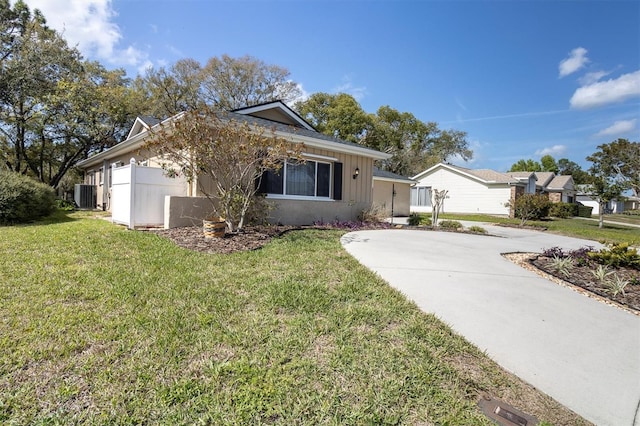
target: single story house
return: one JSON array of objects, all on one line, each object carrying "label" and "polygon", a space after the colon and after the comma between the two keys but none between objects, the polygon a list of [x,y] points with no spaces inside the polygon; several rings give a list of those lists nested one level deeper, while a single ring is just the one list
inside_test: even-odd
[{"label": "single story house", "polygon": [[384,216],[408,216],[410,213],[410,193],[411,185],[415,183],[412,179],[387,171],[374,167],[373,172],[373,206],[381,209]]},{"label": "single story house", "polygon": [[444,212],[461,213],[476,213],[510,215],[509,203],[522,194],[546,194],[552,202],[563,202],[572,203],[576,201],[576,192],[572,176],[566,175],[556,175],[551,172],[512,172],[502,173],[488,169],[472,169],[440,163],[413,177],[416,183],[411,190],[411,211],[418,212],[431,212],[432,204],[431,189],[444,190],[449,190],[443,205]]},{"label": "single story house", "polygon": [[573,203],[576,201],[576,190],[572,175],[557,175],[552,172],[535,172],[537,177],[536,193],[543,194],[548,194],[550,201],[556,203],[556,202]]},{"label": "single story house", "polygon": [[[268,189],[266,199],[272,207],[268,217],[269,222],[295,225],[310,224],[316,221],[354,220],[373,204],[373,165],[375,160],[388,159],[390,155],[364,146],[348,142],[320,133],[280,100],[227,112],[226,118],[274,130],[277,136],[285,138],[295,144],[302,144],[303,170],[298,170],[301,165],[285,163],[278,177],[279,184],[265,185]],[[161,125],[159,121],[145,117],[138,117],[135,122],[126,140],[107,150],[82,161],[78,165],[85,173],[84,185],[95,188],[96,206],[105,210],[133,209],[134,204],[144,204],[140,207],[162,214],[150,223],[135,221],[128,226],[162,226],[169,228],[197,223],[208,214],[207,207],[197,177],[192,183],[173,181],[173,186],[179,189],[163,194],[159,184],[154,186],[161,178],[148,179],[155,197],[153,201],[148,197],[149,190],[134,192],[132,183],[119,205],[114,191],[121,193],[119,184],[127,184],[125,177],[113,182],[120,169],[142,167],[159,169],[163,161],[156,154],[142,149],[152,128]],[[166,120],[181,119],[179,114]]]},{"label": "single story house", "polygon": [[526,192],[532,193],[535,186],[535,173],[524,174],[514,177],[488,169],[470,169],[443,163],[439,163],[411,178],[416,182],[411,189],[411,199],[410,203],[412,212],[432,212],[432,190],[447,190],[448,193],[442,205],[442,211],[453,213],[478,213],[504,215],[510,215],[509,201]]},{"label": "single story house", "polygon": [[[604,210],[604,214],[615,214],[630,210],[636,210],[640,209],[640,197],[630,196],[616,200],[612,200],[606,203]],[[600,211],[600,207],[597,196],[593,195],[589,184],[585,184],[583,185],[576,185],[576,201],[586,206],[592,207],[592,215],[599,215]]]}]

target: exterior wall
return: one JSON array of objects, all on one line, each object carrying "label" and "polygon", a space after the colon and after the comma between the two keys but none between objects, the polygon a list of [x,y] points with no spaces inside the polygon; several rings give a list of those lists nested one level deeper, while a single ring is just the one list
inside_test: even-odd
[{"label": "exterior wall", "polygon": [[549,200],[553,203],[557,203],[562,202],[562,193],[558,192],[552,192],[548,194],[549,198]]},{"label": "exterior wall", "polygon": [[373,180],[373,205],[382,208],[386,216],[391,216],[392,193],[395,185],[395,191],[396,195],[393,201],[393,212],[394,216],[408,216],[410,213],[410,183],[396,182],[382,180],[375,178]]},{"label": "exterior wall", "polygon": [[[519,186],[512,186],[510,191],[511,195],[510,201],[511,200],[515,201],[516,200],[526,192],[529,188],[524,189],[526,188]],[[509,217],[514,219],[515,215],[515,207],[512,202],[509,206]]]},{"label": "exterior wall", "polygon": [[367,209],[372,205],[369,203],[363,203],[344,201],[308,201],[280,199],[274,200],[267,199],[272,208],[269,214],[268,222],[274,224],[297,225],[310,225],[316,222],[351,221],[357,220],[363,210]]},{"label": "exterior wall", "polygon": [[[509,215],[509,207],[504,205],[509,202],[511,195],[511,187],[507,184],[503,184],[487,186],[470,178],[443,168],[435,169],[430,175],[422,177],[415,186],[425,186],[440,190],[445,189],[449,191],[443,205],[443,212],[452,213],[477,213]],[[432,207],[425,207],[411,206],[411,210],[417,212],[430,212]]]},{"label": "exterior wall", "polygon": [[[366,205],[368,209],[372,202],[373,159],[349,154],[338,153],[326,150],[304,147],[302,153],[312,155],[307,159],[312,160],[324,161],[322,158],[314,158],[313,155],[320,156],[333,159],[343,164],[342,191],[342,202],[355,203]],[[214,193],[214,185],[212,181],[205,176],[198,178],[198,187],[196,196],[204,196],[204,191],[210,193]],[[317,200],[310,199],[306,200],[296,198],[295,201],[305,205],[310,202],[317,202]],[[356,168],[359,168],[359,174],[356,179],[353,179],[353,175]]]},{"label": "exterior wall", "polygon": [[[303,200],[273,199],[267,201],[270,207],[267,221],[272,224],[297,225],[310,225],[316,222],[349,221],[357,220],[362,211],[370,206],[365,203],[352,203],[345,201],[317,201]],[[206,197],[194,197],[166,196],[164,206],[164,229],[187,226],[197,226],[202,224],[202,220],[210,215],[212,210],[210,202]]]},{"label": "exterior wall", "polygon": [[206,197],[166,196],[164,203],[164,228],[169,229],[178,227],[195,226],[202,225],[202,220],[208,217],[211,213],[212,209],[211,202]]}]

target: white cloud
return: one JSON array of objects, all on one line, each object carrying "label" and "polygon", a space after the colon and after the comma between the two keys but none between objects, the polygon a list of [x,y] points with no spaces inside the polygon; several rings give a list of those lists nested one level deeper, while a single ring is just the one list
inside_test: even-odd
[{"label": "white cloud", "polygon": [[605,71],[597,71],[595,72],[591,72],[586,74],[578,80],[581,85],[589,85],[597,82],[607,75],[611,74],[611,72]]},{"label": "white cloud", "polygon": [[637,119],[633,119],[629,120],[622,120],[614,122],[612,125],[602,130],[595,135],[597,136],[614,136],[623,135],[631,132],[635,130]]},{"label": "white cloud", "polygon": [[343,83],[333,89],[333,92],[338,93],[346,93],[351,95],[355,99],[359,102],[364,98],[367,93],[366,87],[357,87],[353,84],[351,75],[345,75],[343,78]]},{"label": "white cloud", "polygon": [[562,155],[566,152],[567,148],[565,145],[554,145],[554,146],[541,149],[536,151],[534,155],[541,156],[550,155],[555,156]]},{"label": "white cloud", "polygon": [[101,60],[117,66],[130,66],[138,68],[146,66],[149,62],[147,53],[133,46],[129,46],[122,48],[118,46],[123,37],[122,32],[114,20],[117,15],[112,5],[112,0],[24,0],[31,9],[40,9],[47,20],[47,24],[61,33],[70,46],[76,46],[85,57]]},{"label": "white cloud", "polygon": [[624,101],[629,98],[640,96],[640,70],[631,73],[625,74],[617,78],[598,82],[581,87],[577,89],[570,100],[570,104],[572,108],[581,109],[591,108]]},{"label": "white cloud", "polygon": [[586,56],[587,50],[581,47],[579,47],[574,49],[570,52],[568,57],[560,62],[559,67],[559,77],[561,78],[571,74],[577,71],[583,67],[589,60]]}]

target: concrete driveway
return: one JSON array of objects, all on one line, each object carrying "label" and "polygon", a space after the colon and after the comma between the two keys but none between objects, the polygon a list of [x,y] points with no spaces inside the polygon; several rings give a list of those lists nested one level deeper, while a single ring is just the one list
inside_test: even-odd
[{"label": "concrete driveway", "polygon": [[555,246],[573,250],[588,245],[599,246],[594,242],[533,231],[482,225],[492,236],[409,230],[384,230],[351,232],[342,237],[342,243],[348,252],[412,300],[425,312],[433,313],[502,366],[597,425],[640,426],[640,317],[551,282],[504,259],[500,254],[507,252],[537,252]]}]

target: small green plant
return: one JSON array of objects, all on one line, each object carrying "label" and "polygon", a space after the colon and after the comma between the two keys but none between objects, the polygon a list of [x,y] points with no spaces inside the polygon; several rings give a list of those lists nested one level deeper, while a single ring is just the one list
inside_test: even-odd
[{"label": "small green plant", "polygon": [[598,265],[597,269],[596,270],[592,270],[591,272],[598,280],[601,284],[605,284],[606,281],[609,276],[613,273],[612,271],[608,271],[608,266],[606,265]]},{"label": "small green plant", "polygon": [[62,199],[56,199],[55,203],[57,208],[64,211],[73,211],[75,210],[75,206],[74,202]]},{"label": "small green plant", "polygon": [[420,225],[421,219],[421,217],[419,213],[411,213],[408,218],[408,220],[407,222],[409,226],[416,226]]},{"label": "small green plant", "polygon": [[470,227],[467,230],[473,233],[486,234],[487,232],[487,230],[479,226],[475,225]]},{"label": "small green plant", "polygon": [[444,229],[457,230],[462,228],[463,226],[460,222],[452,220],[444,220],[439,223],[440,227]]},{"label": "small green plant", "polygon": [[615,274],[612,280],[607,281],[607,286],[609,291],[615,296],[619,293],[626,297],[625,290],[626,286],[630,283],[626,280]]},{"label": "small green plant", "polygon": [[564,257],[554,256],[551,262],[551,266],[556,272],[561,274],[565,276],[569,276],[574,265],[574,259],[571,257]]},{"label": "small green plant", "polygon": [[592,252],[588,254],[590,258],[599,263],[617,268],[622,267],[628,267],[638,269],[640,269],[640,255],[636,249],[629,246],[629,243],[619,243],[615,244],[610,244],[608,248],[603,249],[597,252]]}]

